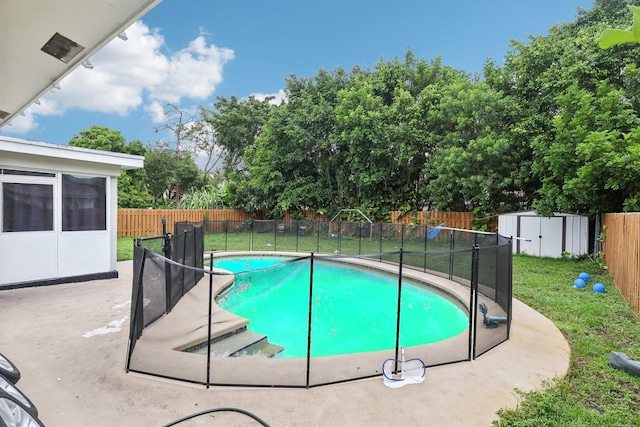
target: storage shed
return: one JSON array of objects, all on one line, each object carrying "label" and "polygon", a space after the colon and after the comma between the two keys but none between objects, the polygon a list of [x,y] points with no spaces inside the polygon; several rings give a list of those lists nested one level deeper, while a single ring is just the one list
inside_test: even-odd
[{"label": "storage shed", "polygon": [[575,256],[589,254],[590,230],[589,217],[570,214],[556,214],[552,217],[543,217],[538,215],[533,211],[499,214],[498,223],[498,233],[504,236],[511,236],[515,238],[513,242],[513,253],[518,253],[544,257],[560,258],[565,252]]},{"label": "storage shed", "polygon": [[122,170],[143,167],[145,157],[73,147],[0,136],[0,289],[41,284],[51,284],[117,277],[117,180]]}]

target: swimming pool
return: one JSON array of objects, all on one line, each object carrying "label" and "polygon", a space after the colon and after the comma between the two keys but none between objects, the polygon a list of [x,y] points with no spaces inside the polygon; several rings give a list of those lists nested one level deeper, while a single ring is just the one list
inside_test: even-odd
[{"label": "swimming pool", "polygon": [[[287,258],[272,256],[243,256],[214,259],[214,266],[236,273],[234,283],[216,297],[217,304],[224,309],[249,320],[248,330],[266,335],[269,341],[284,348],[276,357],[283,358],[307,357],[309,324],[311,320],[311,356],[324,356],[368,352],[393,349],[396,344],[398,285],[397,279],[380,271],[336,262],[314,261],[313,294],[310,300],[310,263],[308,259],[287,263]],[[469,317],[462,304],[444,296],[426,283],[403,280],[401,297],[400,344],[407,347],[443,341],[466,331],[469,325]]]}]

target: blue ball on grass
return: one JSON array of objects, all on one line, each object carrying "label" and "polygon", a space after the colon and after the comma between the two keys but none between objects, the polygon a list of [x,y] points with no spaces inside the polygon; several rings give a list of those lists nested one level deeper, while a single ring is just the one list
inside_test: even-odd
[{"label": "blue ball on grass", "polygon": [[586,284],[584,279],[579,278],[574,280],[574,287],[577,288],[584,288]]},{"label": "blue ball on grass", "polygon": [[593,285],[593,291],[599,293],[604,293],[606,290],[606,288],[604,284],[600,283],[597,283]]},{"label": "blue ball on grass", "polygon": [[585,272],[581,272],[578,277],[581,279],[583,279],[585,282],[590,280],[591,278],[589,274]]}]

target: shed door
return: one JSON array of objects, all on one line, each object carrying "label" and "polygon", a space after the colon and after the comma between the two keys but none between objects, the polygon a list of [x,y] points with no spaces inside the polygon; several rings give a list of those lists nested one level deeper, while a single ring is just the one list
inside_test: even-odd
[{"label": "shed door", "polygon": [[519,233],[522,240],[518,241],[519,247],[519,252],[525,254],[536,256],[539,256],[540,252],[540,241],[541,243],[540,232],[541,226],[540,221],[541,217],[531,216],[519,216],[520,224],[520,231]]},{"label": "shed door", "polygon": [[521,240],[519,242],[520,253],[544,257],[552,257],[556,258],[561,257],[563,249],[564,227],[563,217],[551,217],[551,218],[527,216],[522,216],[520,219],[520,237],[531,241]]},{"label": "shed door", "polygon": [[540,251],[539,256],[557,258],[562,257],[564,232],[564,217],[553,217],[551,218],[541,218],[540,245]]}]

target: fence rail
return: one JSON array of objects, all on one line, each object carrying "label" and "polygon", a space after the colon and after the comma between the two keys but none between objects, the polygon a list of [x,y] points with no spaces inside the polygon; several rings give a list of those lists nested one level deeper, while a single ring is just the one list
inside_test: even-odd
[{"label": "fence rail", "polygon": [[608,269],[617,287],[636,313],[640,311],[640,213],[608,213],[603,215],[603,223],[606,236],[604,243],[604,254]]},{"label": "fence rail", "polygon": [[[118,209],[118,237],[139,237],[160,235],[162,231],[162,217],[166,218],[168,231],[173,232],[172,227],[174,223],[183,221],[192,222],[200,222],[204,220],[215,221],[227,220],[232,221],[262,220],[267,218],[265,213],[260,211],[254,212],[248,212],[236,210],[183,210],[161,209]],[[415,215],[402,213],[393,210],[390,214],[391,223],[396,224],[435,225],[444,224],[445,227],[469,229],[473,228],[474,215],[469,212],[419,212]],[[316,215],[310,215],[305,219],[312,220],[328,220],[328,218]],[[283,220],[288,221],[292,219],[292,215],[286,214]],[[497,229],[494,223],[494,228],[489,229]]]}]

